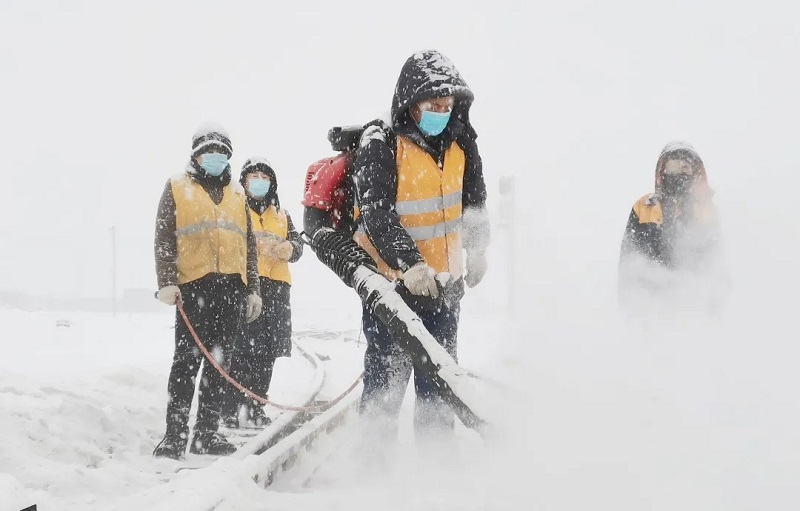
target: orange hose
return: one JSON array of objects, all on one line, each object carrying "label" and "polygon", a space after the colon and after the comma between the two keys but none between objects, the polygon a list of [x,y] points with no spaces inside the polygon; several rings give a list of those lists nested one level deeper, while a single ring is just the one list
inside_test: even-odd
[{"label": "orange hose", "polygon": [[178,302],[177,307],[184,321],[194,340],[207,359],[216,370],[229,382],[235,387],[259,403],[265,405],[269,405],[284,411],[309,412],[322,412],[332,407],[354,390],[363,376],[363,371],[351,386],[341,394],[334,399],[323,404],[308,407],[288,406],[275,403],[264,397],[258,395],[246,388],[230,376],[218,363],[202,342],[191,324],[181,304]]}]

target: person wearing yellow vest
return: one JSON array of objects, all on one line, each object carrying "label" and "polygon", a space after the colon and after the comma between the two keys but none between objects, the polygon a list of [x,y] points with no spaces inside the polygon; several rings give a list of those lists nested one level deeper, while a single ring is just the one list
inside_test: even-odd
[{"label": "person wearing yellow vest", "polygon": [[[289,264],[299,260],[303,252],[303,245],[288,212],[281,207],[278,195],[278,183],[275,171],[265,158],[255,157],[244,162],[239,181],[246,191],[250,217],[256,241],[258,257],[258,271],[262,300],[262,312],[257,320],[245,325],[243,334],[237,342],[232,361],[231,376],[259,396],[266,396],[269,390],[274,365],[277,358],[291,356],[292,323],[290,297],[291,279]],[[235,387],[229,384],[223,407],[223,423],[230,428],[239,428],[239,416],[243,416],[254,425],[260,427],[270,424],[262,405],[240,393]]]},{"label": "person wearing yellow vest", "polygon": [[[464,293],[464,283],[472,288],[481,281],[487,269],[486,252],[489,241],[489,221],[485,206],[486,192],[481,159],[476,142],[477,135],[469,119],[473,93],[449,59],[436,50],[417,52],[406,60],[396,84],[391,111],[391,125],[379,120],[367,125],[361,138],[354,165],[358,213],[354,239],[373,257],[384,276],[401,281],[406,289],[402,298],[420,318],[427,329],[452,356],[456,358],[460,300]],[[364,385],[361,403],[361,413],[388,427],[384,433],[395,435],[400,406],[412,371],[411,360],[392,339],[387,329],[366,307],[362,312],[362,327],[368,343],[364,364]],[[414,423],[418,438],[452,432],[454,416],[425,374],[414,373],[416,400]],[[449,290],[447,299],[442,295],[445,288]]]},{"label": "person wearing yellow vest", "polygon": [[[225,369],[229,368],[231,355],[243,321],[252,321],[260,314],[261,304],[255,239],[244,191],[236,180],[232,182],[229,160],[233,152],[230,138],[221,127],[210,125],[199,128],[193,137],[191,158],[184,171],[167,182],[158,207],[155,238],[155,257],[159,300],[169,305],[181,304],[199,338]],[[218,431],[225,382],[220,373],[205,361],[181,315],[176,312],[175,329],[175,349],[168,384],[169,397],[166,416],[166,434],[154,451],[154,456],[180,459],[184,456],[189,436],[188,419],[198,373],[200,379],[197,416],[189,452],[197,454],[228,455],[236,450]]]},{"label": "person wearing yellow vest", "polygon": [[[655,174],[655,191],[642,197],[635,202],[630,212],[621,245],[618,278],[618,289],[620,304],[625,312],[634,314],[647,313],[663,314],[666,307],[677,305],[670,297],[685,284],[691,285],[690,292],[696,298],[708,299],[707,304],[712,312],[717,309],[726,286],[726,275],[721,263],[721,233],[718,212],[712,200],[713,192],[709,185],[704,163],[695,149],[685,142],[671,142],[664,147],[658,159]],[[711,292],[703,297],[702,287]]]}]

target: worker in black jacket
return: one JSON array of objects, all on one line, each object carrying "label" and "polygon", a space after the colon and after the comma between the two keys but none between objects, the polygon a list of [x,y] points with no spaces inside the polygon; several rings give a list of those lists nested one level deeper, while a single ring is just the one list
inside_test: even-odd
[{"label": "worker in black jacket", "polygon": [[[406,289],[405,301],[420,318],[427,329],[452,357],[456,358],[460,301],[465,284],[471,288],[481,281],[487,269],[486,251],[489,241],[489,222],[486,207],[486,192],[481,159],[469,114],[474,95],[450,60],[437,51],[423,51],[408,57],[397,81],[391,109],[391,125],[376,121],[364,130],[354,164],[358,211],[354,239],[371,255],[384,277],[401,280]],[[412,369],[411,360],[392,339],[386,327],[365,307],[362,314],[363,328],[368,345],[365,357],[364,387],[361,408],[363,414],[385,416],[394,425]],[[453,430],[453,415],[425,374],[415,374],[416,403],[414,424],[418,435]],[[449,289],[447,301],[441,294]]]}]

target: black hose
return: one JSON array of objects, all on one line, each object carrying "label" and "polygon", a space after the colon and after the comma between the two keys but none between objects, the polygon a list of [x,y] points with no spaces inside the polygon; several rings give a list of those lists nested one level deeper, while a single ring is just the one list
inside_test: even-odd
[{"label": "black hose", "polygon": [[354,241],[348,232],[342,232],[325,227],[316,230],[310,238],[304,231],[301,235],[301,240],[310,246],[320,261],[331,269],[348,287],[353,287],[353,274],[359,266],[365,266],[377,273],[377,268],[371,256],[360,246]]},{"label": "black hose", "polygon": [[[440,367],[432,360],[417,333],[418,328],[424,328],[420,319],[406,303],[407,299],[423,300],[421,297],[403,296],[409,294],[403,285],[398,283],[388,288],[377,288],[365,281],[361,272],[359,282],[353,277],[357,269],[364,267],[379,275],[374,261],[370,255],[352,239],[352,234],[348,231],[337,231],[326,227],[317,229],[310,237],[304,231],[300,237],[302,241],[310,246],[320,260],[337,274],[342,281],[358,293],[365,307],[387,327],[393,340],[410,356],[416,370],[429,375],[442,398],[466,426],[481,432],[485,425],[485,420],[476,414],[439,373]],[[441,287],[441,283],[437,281],[441,291],[438,300],[430,299],[432,306],[441,307],[449,290]],[[409,318],[416,318],[414,327],[405,321]],[[399,308],[406,313],[398,314]]]},{"label": "black hose", "polygon": [[[464,425],[482,434],[486,423],[485,419],[481,418],[445,379],[439,373],[441,367],[437,365],[427,351],[419,335],[419,330],[425,328],[422,321],[403,299],[395,299],[392,295],[396,289],[377,288],[362,278],[355,287],[366,309],[383,323],[391,335],[392,340],[410,356],[415,370],[428,376],[441,397],[451,408]],[[411,323],[406,321],[411,318]]]}]

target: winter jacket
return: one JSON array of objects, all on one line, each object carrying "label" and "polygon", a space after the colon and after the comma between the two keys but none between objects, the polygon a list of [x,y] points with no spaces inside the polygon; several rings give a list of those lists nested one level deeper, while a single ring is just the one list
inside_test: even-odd
[{"label": "winter jacket", "polygon": [[[358,210],[358,228],[365,234],[378,257],[395,273],[404,271],[425,259],[398,210],[399,172],[404,172],[406,179],[416,171],[420,177],[428,171],[421,167],[404,169],[402,161],[406,152],[420,151],[436,169],[448,167],[448,157],[463,158],[463,179],[460,192],[460,210],[455,217],[446,219],[460,223],[459,236],[460,242],[467,251],[484,252],[489,242],[489,222],[485,208],[486,192],[481,159],[476,142],[477,135],[469,122],[469,111],[473,97],[471,90],[449,60],[434,50],[415,54],[407,60],[398,79],[392,103],[392,124],[390,130],[376,121],[365,130],[354,162]],[[455,103],[448,126],[442,134],[432,137],[424,136],[410,115],[409,108],[421,100],[454,95]],[[440,191],[438,195],[443,203],[445,194]],[[400,197],[402,203],[408,197]]]},{"label": "winter jacket", "polygon": [[[662,152],[656,166],[656,191],[636,201],[629,215],[620,251],[620,284],[629,283],[641,277],[641,261],[649,261],[669,270],[700,270],[713,258],[720,241],[720,234],[718,214],[712,200],[713,193],[709,187],[706,172],[701,159],[691,146],[679,143],[667,145]],[[693,187],[685,199],[678,201],[668,196],[662,186],[664,171],[667,159],[689,159],[694,162],[697,169]]]},{"label": "winter jacket", "polygon": [[253,322],[245,325],[245,341],[257,349],[264,349],[273,357],[291,357],[292,320],[291,305],[291,286],[287,283],[261,277],[263,303],[262,308],[262,314]]},{"label": "winter jacket", "polygon": [[[200,208],[220,206],[225,200],[228,208],[231,194],[236,194],[234,187],[239,188],[237,184],[231,184],[229,168],[219,177],[207,176],[195,161],[191,161],[187,166],[185,173],[167,182],[159,203],[155,231],[155,256],[157,280],[159,288],[166,286],[186,283],[187,279],[194,280],[202,277],[195,269],[181,268],[181,264],[194,256],[199,243],[201,247],[204,242],[196,240],[190,245],[179,244],[178,219],[181,214],[177,209],[173,186],[175,182],[186,180],[189,186],[200,185],[195,190],[205,192],[206,197],[199,197],[196,203]],[[260,293],[255,239],[243,192],[239,189],[243,211],[242,222],[247,230],[236,235],[245,239],[245,281],[249,292]],[[239,273],[238,263],[234,261],[240,257],[236,249],[224,263],[205,261],[195,261],[191,264],[209,264],[200,273]],[[228,239],[235,239],[229,232],[242,228],[233,221],[216,230]],[[203,202],[206,198],[211,199],[207,204]],[[210,244],[212,238],[206,238]],[[187,228],[187,233],[194,230]]]}]

